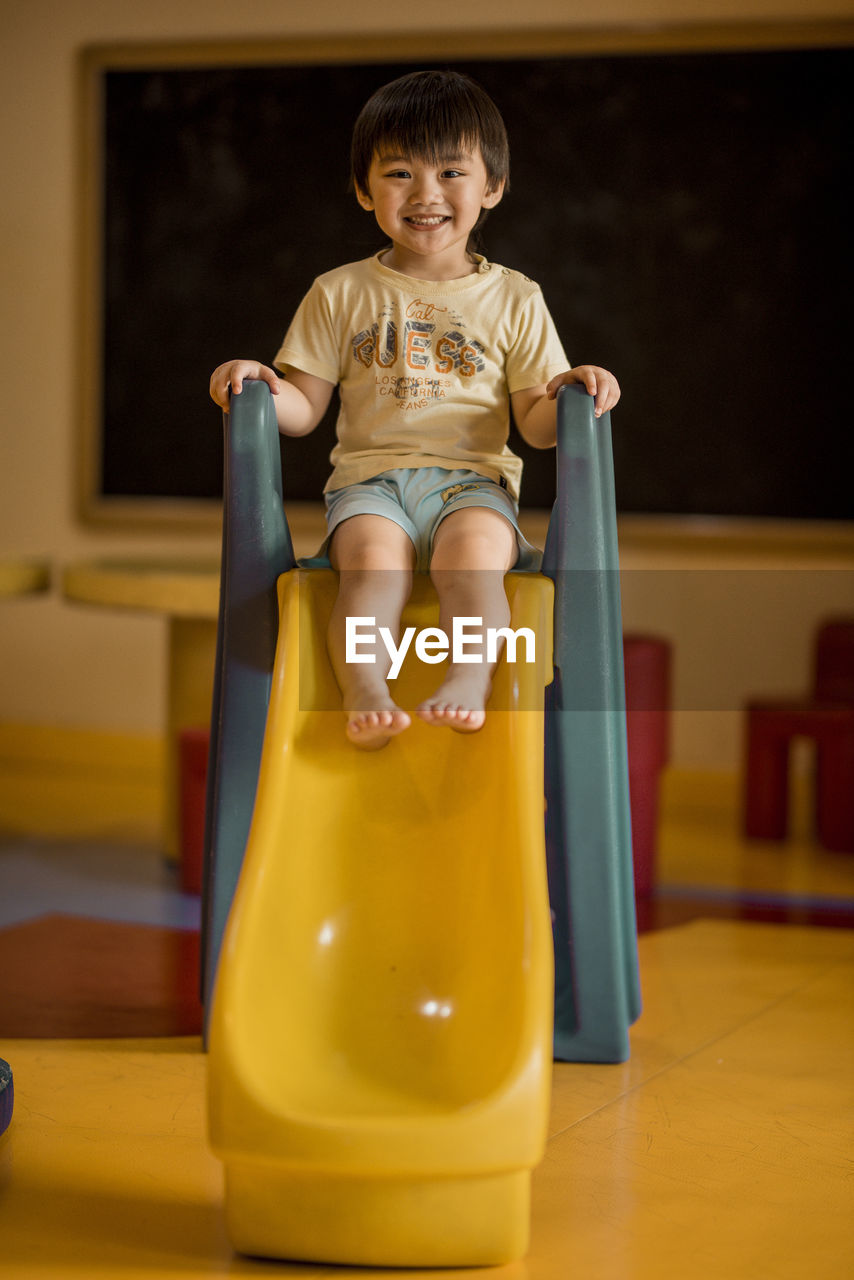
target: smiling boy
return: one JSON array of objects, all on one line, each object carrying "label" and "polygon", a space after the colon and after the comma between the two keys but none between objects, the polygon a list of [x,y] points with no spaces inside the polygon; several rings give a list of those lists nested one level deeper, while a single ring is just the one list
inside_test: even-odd
[{"label": "smiling boy", "polygon": [[[341,400],[332,474],[325,488],[329,537],[323,547],[340,578],[328,634],[328,651],[342,694],[348,739],[360,747],[376,750],[411,724],[389,690],[390,663],[359,664],[346,661],[347,619],[369,616],[396,638],[415,569],[429,569],[439,600],[439,628],[450,635],[455,617],[480,618],[485,629],[499,631],[510,621],[502,575],[511,569],[536,567],[537,554],[520,532],[517,518],[522,462],[507,446],[510,411],[523,438],[536,448],[555,445],[557,391],[562,384],[581,383],[594,398],[597,416],[619,400],[618,381],[604,369],[586,364],[571,370],[537,284],[472,252],[472,236],[508,188],[509,156],[503,120],[489,97],[469,78],[454,72],[424,71],[404,76],[374,93],[355,123],[352,150],[353,182],[360,207],[371,213],[391,243],[375,256],[319,276],[297,311],[274,362],[283,375],[255,361],[234,360],[218,367],[211,379],[211,395],[224,409],[246,379],[264,379],[273,392],[280,431],[293,437],[309,433],[320,422],[337,384]],[[495,662],[485,651],[479,663],[450,661],[438,690],[416,709],[421,720],[467,733],[482,728]]]}]

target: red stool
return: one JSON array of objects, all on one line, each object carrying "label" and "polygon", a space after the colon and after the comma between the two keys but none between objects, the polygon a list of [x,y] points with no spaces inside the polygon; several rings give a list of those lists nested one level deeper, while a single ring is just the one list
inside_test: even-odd
[{"label": "red stool", "polygon": [[836,619],[825,622],[817,633],[814,650],[813,695],[800,699],[752,699],[746,706],[746,759],[744,809],[744,834],[749,838],[783,840],[787,835],[789,755],[791,740],[797,737],[812,739],[816,746],[816,776],[815,807],[818,841],[830,850],[854,852],[854,619]]},{"label": "red stool", "polygon": [[665,639],[648,635],[625,634],[623,640],[626,695],[630,802],[636,897],[647,897],[654,888],[660,775],[669,757],[669,726],[671,646]]},{"label": "red stool", "polygon": [[203,870],[207,772],[210,734],[208,728],[190,728],[179,732],[180,802],[180,867],[181,887],[184,892],[200,894],[202,890]]}]

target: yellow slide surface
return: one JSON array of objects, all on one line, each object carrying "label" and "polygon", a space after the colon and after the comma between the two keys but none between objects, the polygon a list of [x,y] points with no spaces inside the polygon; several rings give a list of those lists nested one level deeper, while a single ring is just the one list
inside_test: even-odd
[{"label": "yellow slide surface", "polygon": [[[378,752],[361,752],[349,744],[324,640],[337,580],[332,571],[292,571],[279,581],[280,631],[265,742],[251,834],[219,961],[210,1028],[210,1121],[212,1145],[226,1166],[226,1211],[233,1244],[244,1253],[312,1261],[395,1266],[453,1266],[498,1264],[523,1255],[528,1243],[530,1172],[544,1150],[552,1062],[553,961],[543,833],[543,686],[551,676],[552,582],[538,575],[507,575],[513,628],[531,627],[538,637],[535,663],[501,661],[485,728],[468,736],[418,722]],[[440,683],[442,667],[425,665],[410,651],[395,687],[395,698],[409,711]],[[419,574],[403,625],[436,626],[437,612],[430,582]]]}]

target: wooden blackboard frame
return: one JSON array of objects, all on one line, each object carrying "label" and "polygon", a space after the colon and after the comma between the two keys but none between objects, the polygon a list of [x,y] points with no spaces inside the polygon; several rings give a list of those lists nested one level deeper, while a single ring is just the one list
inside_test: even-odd
[{"label": "wooden blackboard frame", "polygon": [[[653,30],[564,30],[526,33],[506,32],[455,33],[452,37],[388,38],[378,47],[376,39],[332,39],[216,44],[93,47],[82,52],[79,69],[79,182],[80,280],[78,435],[77,507],[84,523],[128,529],[213,528],[219,523],[221,504],[218,500],[183,500],[149,496],[131,498],[110,496],[103,491],[100,468],[103,440],[104,371],[102,362],[105,266],[104,229],[104,86],[106,74],[122,70],[346,63],[377,65],[413,60],[413,47],[424,64],[441,59],[511,59],[539,57],[846,47],[854,43],[854,23],[669,27]],[[854,546],[854,523],[798,520],[796,530],[787,522],[735,518],[657,517],[655,512],[624,518],[623,527],[643,541],[708,538],[718,542],[761,535],[774,541],[782,535],[812,544],[849,542]]]}]

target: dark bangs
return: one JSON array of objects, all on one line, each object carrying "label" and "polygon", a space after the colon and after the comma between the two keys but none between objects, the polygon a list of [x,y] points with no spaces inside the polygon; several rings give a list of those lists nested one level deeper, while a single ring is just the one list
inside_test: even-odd
[{"label": "dark bangs", "polygon": [[468,77],[458,72],[431,70],[408,74],[379,89],[364,106],[355,124],[351,152],[352,179],[357,188],[367,193],[369,170],[375,153],[380,152],[410,156],[434,164],[464,152],[472,153],[479,148],[486,167],[490,191],[509,180],[509,149],[504,123],[495,105],[483,89]]}]

